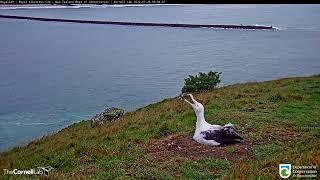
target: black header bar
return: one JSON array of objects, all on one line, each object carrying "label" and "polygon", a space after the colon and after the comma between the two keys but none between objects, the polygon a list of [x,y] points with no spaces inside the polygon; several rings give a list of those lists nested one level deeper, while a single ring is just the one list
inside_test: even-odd
[{"label": "black header bar", "polygon": [[113,4],[162,4],[167,3],[166,0],[0,0],[0,4],[3,5],[39,5],[43,4],[58,5],[62,5],[81,4],[108,4],[112,5]]},{"label": "black header bar", "polygon": [[162,4],[166,3],[166,0],[0,0],[0,4],[3,5],[23,5],[42,4],[60,5],[81,4],[127,4]]},{"label": "black header bar", "polygon": [[96,4],[100,5],[104,4],[113,5],[122,5],[128,4],[126,5],[135,4],[226,4],[230,3],[234,4],[243,3],[251,3],[258,4],[262,3],[267,4],[276,4],[280,3],[285,4],[290,3],[288,4],[297,3],[320,3],[315,0],[304,0],[300,1],[292,0],[280,0],[274,1],[270,0],[266,1],[260,0],[261,1],[253,0],[198,0],[194,1],[184,0],[0,0],[0,6],[11,5],[56,5],[89,4]]}]

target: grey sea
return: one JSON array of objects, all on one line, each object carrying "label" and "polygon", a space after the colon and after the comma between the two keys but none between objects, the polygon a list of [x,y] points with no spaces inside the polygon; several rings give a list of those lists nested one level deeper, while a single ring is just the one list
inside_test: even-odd
[{"label": "grey sea", "polygon": [[306,76],[320,73],[320,5],[159,5],[157,6],[109,6],[49,8],[16,8],[0,7],[0,14],[58,18],[142,22],[217,24],[273,25],[276,30],[247,30],[200,28],[198,29],[159,27],[144,27],[43,22],[26,20],[0,19],[0,150],[5,150],[12,147],[25,144],[36,138],[56,132],[62,128],[79,121],[88,119],[105,108],[112,106],[123,108],[128,112],[179,94],[187,75],[212,70],[222,72],[222,86],[250,81],[262,81],[293,76]]}]

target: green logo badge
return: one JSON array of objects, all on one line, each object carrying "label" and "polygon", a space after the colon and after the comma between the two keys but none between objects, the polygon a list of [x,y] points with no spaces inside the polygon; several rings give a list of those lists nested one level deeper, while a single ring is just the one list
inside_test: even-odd
[{"label": "green logo badge", "polygon": [[285,178],[286,178],[290,177],[291,173],[291,164],[279,164],[279,171],[280,177]]}]

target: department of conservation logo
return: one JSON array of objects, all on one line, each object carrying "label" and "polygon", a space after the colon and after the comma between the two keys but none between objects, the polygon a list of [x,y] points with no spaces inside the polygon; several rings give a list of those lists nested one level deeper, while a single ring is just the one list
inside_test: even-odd
[{"label": "department of conservation logo", "polygon": [[279,164],[279,173],[282,178],[286,178],[290,177],[291,173],[291,164]]}]

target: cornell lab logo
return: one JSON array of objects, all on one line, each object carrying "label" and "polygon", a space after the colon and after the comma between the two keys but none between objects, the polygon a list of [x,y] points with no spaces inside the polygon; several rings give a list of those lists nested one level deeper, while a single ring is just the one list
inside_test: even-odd
[{"label": "cornell lab logo", "polygon": [[4,173],[4,175],[33,175],[40,175],[49,176],[49,172],[54,169],[53,167],[49,166],[47,167],[37,167],[37,169],[21,170],[17,169],[11,170],[7,169],[3,169]]},{"label": "cornell lab logo", "polygon": [[38,168],[43,170],[43,175],[45,176],[49,176],[49,172],[54,169],[53,167],[49,166],[47,167],[38,167]]},{"label": "cornell lab logo", "polygon": [[279,164],[279,173],[282,178],[286,178],[290,177],[291,173],[291,164]]}]

